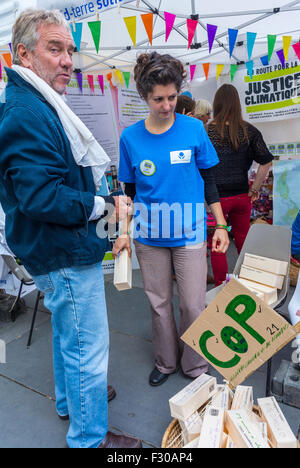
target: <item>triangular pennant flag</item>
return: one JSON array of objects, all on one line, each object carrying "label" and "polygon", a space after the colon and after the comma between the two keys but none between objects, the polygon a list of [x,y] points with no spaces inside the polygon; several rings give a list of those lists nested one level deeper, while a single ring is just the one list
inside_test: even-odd
[{"label": "triangular pennant flag", "polygon": [[93,22],[88,22],[88,25],[91,31],[91,32],[95,46],[97,53],[99,53],[99,49],[101,33],[101,21],[95,21]]},{"label": "triangular pennant flag", "polygon": [[92,75],[87,75],[87,79],[90,87],[93,93],[95,93],[94,84],[94,76]]},{"label": "triangular pennant flag", "polygon": [[230,57],[231,57],[234,50],[236,44],[237,38],[239,31],[236,29],[230,29],[229,27],[228,31],[229,41]]},{"label": "triangular pennant flag", "polygon": [[131,74],[130,72],[129,72],[123,72],[123,76],[128,90],[129,87]]},{"label": "triangular pennant flag", "polygon": [[223,64],[218,64],[217,66],[217,70],[216,77],[217,81],[218,81],[223,70],[225,65]]},{"label": "triangular pennant flag", "polygon": [[76,30],[74,30],[73,24],[70,25],[73,38],[78,52],[80,51],[82,35],[83,23],[76,23]]},{"label": "triangular pennant flag", "polygon": [[211,53],[211,52],[215,38],[218,27],[218,26],[213,25],[209,24],[207,24],[207,30],[209,46],[209,53]]},{"label": "triangular pennant flag", "polygon": [[292,37],[293,36],[283,36],[283,49],[285,60],[288,61],[290,45],[291,45]]},{"label": "triangular pennant flag", "polygon": [[295,44],[294,43],[293,48],[296,54],[300,61],[300,42],[299,42]]},{"label": "triangular pennant flag", "polygon": [[82,73],[76,73],[77,80],[79,87],[79,88],[82,93],[83,89],[83,78]]},{"label": "triangular pennant flag", "polygon": [[233,65],[232,63],[230,72],[231,76],[231,82],[233,81],[236,73],[238,69],[238,65],[234,64]]},{"label": "triangular pennant flag", "polygon": [[246,62],[246,66],[250,77],[252,81],[253,77],[254,65],[254,61],[252,60],[248,62]]},{"label": "triangular pennant flag", "polygon": [[205,75],[207,81],[208,79],[208,78],[210,67],[210,63],[205,63],[203,64],[203,68]]},{"label": "triangular pennant flag", "polygon": [[106,77],[109,82],[112,89],[116,88],[117,87],[113,85],[112,78],[113,77],[112,73],[110,73],[106,75]]},{"label": "triangular pennant flag", "polygon": [[271,59],[274,51],[275,45],[277,39],[277,35],[268,35],[268,61],[270,62]]},{"label": "triangular pennant flag", "polygon": [[284,68],[285,68],[286,62],[284,53],[283,49],[278,51],[277,50],[277,55],[283,67]]},{"label": "triangular pennant flag", "polygon": [[262,63],[263,66],[268,66],[269,64],[269,62],[268,55],[261,57],[260,59]]},{"label": "triangular pennant flag", "polygon": [[118,80],[120,81],[122,87],[124,84],[123,76],[120,70],[116,70],[115,72],[115,76],[116,75]]},{"label": "triangular pennant flag", "polygon": [[196,29],[199,21],[188,18],[187,20],[188,36],[188,47],[189,49],[191,45],[195,35]]},{"label": "triangular pennant flag", "polygon": [[2,79],[2,68],[1,59],[0,62],[0,82]]},{"label": "triangular pennant flag", "polygon": [[257,35],[257,33],[247,32],[247,44],[248,58],[250,62],[251,60],[251,59],[255,43]]},{"label": "triangular pennant flag", "polygon": [[12,54],[12,43],[9,43],[9,47]]},{"label": "triangular pennant flag", "polygon": [[5,61],[8,67],[11,68],[12,66],[12,58],[11,53],[4,53],[2,54]]},{"label": "triangular pennant flag", "polygon": [[195,70],[196,72],[197,65],[190,65],[190,75],[191,81],[193,81],[195,74]]},{"label": "triangular pennant flag", "polygon": [[136,21],[136,17],[134,16],[130,17],[125,17],[123,18],[127,28],[128,32],[133,43],[136,48],[136,32],[137,28]]},{"label": "triangular pennant flag", "polygon": [[176,15],[172,14],[173,13],[164,12],[165,21],[166,25],[166,43],[168,40],[174,25],[176,19]]},{"label": "triangular pennant flag", "polygon": [[150,14],[145,14],[141,15],[142,20],[145,28],[151,45],[152,45],[153,33],[153,20],[154,16],[153,13],[148,13]]},{"label": "triangular pennant flag", "polygon": [[101,91],[102,91],[102,94],[104,94],[104,79],[103,75],[98,75],[98,79]]}]

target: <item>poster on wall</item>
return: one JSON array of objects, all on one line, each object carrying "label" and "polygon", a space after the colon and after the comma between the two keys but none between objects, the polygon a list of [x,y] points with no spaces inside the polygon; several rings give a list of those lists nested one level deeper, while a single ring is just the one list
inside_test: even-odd
[{"label": "poster on wall", "polygon": [[234,83],[239,92],[244,118],[251,122],[269,122],[279,120],[295,119],[300,117],[300,66],[298,60],[286,62],[285,68],[280,64],[265,66],[254,66],[254,73],[253,78],[245,74],[245,70],[237,71]]},{"label": "poster on wall", "polygon": [[139,121],[147,118],[149,113],[149,109],[146,103],[139,95],[135,87],[132,83],[128,88],[118,87],[118,99],[119,119],[121,127],[128,127],[134,124]]},{"label": "poster on wall", "polygon": [[281,225],[291,227],[300,209],[300,193],[299,189],[300,171],[300,160],[293,159],[295,160],[290,160],[274,161],[273,164],[274,184],[273,201],[273,223],[276,225]]},{"label": "poster on wall", "polygon": [[110,165],[118,166],[119,152],[119,140],[113,103],[110,89],[106,86],[103,96],[99,85],[95,85],[95,93],[92,92],[87,81],[83,79],[83,92],[81,93],[76,79],[72,79],[67,89],[67,103],[73,111],[84,123],[111,159]]}]

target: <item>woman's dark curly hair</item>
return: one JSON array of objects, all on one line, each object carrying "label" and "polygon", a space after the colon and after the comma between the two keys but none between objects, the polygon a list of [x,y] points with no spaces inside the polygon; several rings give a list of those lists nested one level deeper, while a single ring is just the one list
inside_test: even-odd
[{"label": "woman's dark curly hair", "polygon": [[140,95],[143,99],[147,100],[149,93],[153,92],[153,88],[157,85],[161,85],[165,86],[173,83],[179,93],[183,83],[187,75],[182,62],[169,55],[161,55],[156,52],[148,54],[143,54],[138,57],[136,65],[134,69],[134,78],[136,82],[137,89]]}]

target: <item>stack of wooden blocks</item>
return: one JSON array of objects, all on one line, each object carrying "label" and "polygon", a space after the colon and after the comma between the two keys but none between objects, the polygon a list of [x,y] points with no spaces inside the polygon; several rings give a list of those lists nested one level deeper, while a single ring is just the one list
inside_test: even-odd
[{"label": "stack of wooden blocks", "polygon": [[298,448],[298,442],[274,397],[258,399],[258,406],[254,407],[253,388],[248,386],[238,386],[234,392],[226,385],[218,385],[215,378],[204,374],[198,378],[169,400],[171,416],[179,421],[184,448]]}]

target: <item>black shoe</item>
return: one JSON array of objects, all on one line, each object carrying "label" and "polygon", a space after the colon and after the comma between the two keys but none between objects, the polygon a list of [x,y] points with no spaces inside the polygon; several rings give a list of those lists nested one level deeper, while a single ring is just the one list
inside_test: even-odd
[{"label": "black shoe", "polygon": [[161,372],[155,367],[153,371],[151,373],[149,378],[149,382],[151,386],[158,386],[163,384],[168,378],[170,374],[165,374]]}]

